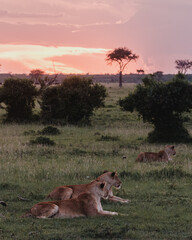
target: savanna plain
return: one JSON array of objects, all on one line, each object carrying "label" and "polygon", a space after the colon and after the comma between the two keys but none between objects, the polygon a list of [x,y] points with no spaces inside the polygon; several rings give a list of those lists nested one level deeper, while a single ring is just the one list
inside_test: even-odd
[{"label": "savanna plain", "polygon": [[[152,151],[156,152],[162,149],[167,143],[147,143],[147,134],[152,130],[152,125],[143,122],[136,113],[129,113],[121,110],[117,103],[118,99],[125,97],[135,85],[125,84],[122,88],[118,88],[117,84],[106,84],[108,94],[104,107],[95,111],[92,117],[90,126],[74,126],[70,125],[60,126],[55,126],[61,131],[60,135],[47,136],[55,142],[55,146],[49,146],[30,144],[30,140],[36,138],[45,125],[39,124],[0,124],[0,199],[7,203],[6,207],[0,205],[0,239],[40,239],[45,240],[84,239],[179,239],[192,240],[192,145],[184,143],[175,144],[177,155],[168,163],[136,163],[135,160],[140,151]],[[118,190],[114,189],[114,195],[131,200],[129,204],[114,203],[106,200],[102,201],[103,210],[117,211],[119,216],[64,219],[45,219],[23,218],[20,217],[36,203],[42,201],[47,201],[46,196],[57,186],[70,184],[87,183],[102,174],[104,170],[117,171],[123,186]],[[189,112],[186,126],[192,136],[192,116]]]}]

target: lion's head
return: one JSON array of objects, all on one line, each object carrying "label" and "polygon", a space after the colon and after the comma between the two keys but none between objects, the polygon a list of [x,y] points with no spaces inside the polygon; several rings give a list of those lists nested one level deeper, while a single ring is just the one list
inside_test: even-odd
[{"label": "lion's head", "polygon": [[96,180],[101,181],[103,181],[110,185],[115,187],[119,189],[121,187],[121,183],[120,178],[119,180],[116,170],[115,172],[111,172],[105,171],[102,175],[97,178]]},{"label": "lion's head", "polygon": [[172,156],[176,154],[176,153],[174,145],[167,145],[166,147],[165,145],[165,150],[168,155]]}]

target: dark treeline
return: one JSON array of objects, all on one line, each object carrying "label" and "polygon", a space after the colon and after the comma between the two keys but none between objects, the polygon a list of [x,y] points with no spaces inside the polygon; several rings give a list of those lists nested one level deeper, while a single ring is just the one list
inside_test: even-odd
[{"label": "dark treeline", "polygon": [[[89,77],[94,81],[92,82],[101,83],[118,83],[119,79],[119,74],[83,74],[79,76],[85,77]],[[124,75],[123,76],[123,82],[126,83],[141,83],[143,78],[149,74],[126,74]],[[26,74],[7,74],[1,73],[0,76],[0,84],[2,84],[7,78],[14,77],[21,79],[23,78],[24,79],[29,78],[30,80],[30,76]],[[60,84],[64,79],[75,74],[58,74],[55,82],[56,84]],[[174,74],[164,74],[161,76],[161,80],[164,81],[168,81],[174,78]],[[186,74],[185,76],[186,80],[191,81],[192,81],[192,74]],[[52,77],[55,76],[53,75],[55,74],[51,75],[48,76]]]}]

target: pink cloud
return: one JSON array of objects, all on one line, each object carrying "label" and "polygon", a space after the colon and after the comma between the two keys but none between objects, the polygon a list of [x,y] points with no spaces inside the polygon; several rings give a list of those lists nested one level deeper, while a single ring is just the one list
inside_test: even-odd
[{"label": "pink cloud", "polygon": [[2,59],[1,57],[0,61],[0,65],[1,63],[2,65],[0,69],[2,73],[28,73],[30,70],[29,66],[28,66],[24,63],[20,61],[16,60],[6,59]]},{"label": "pink cloud", "polygon": [[96,54],[85,54],[76,56],[70,55],[58,56],[52,57],[46,60],[50,60],[53,61],[57,69],[57,65],[61,63],[67,65],[65,66],[70,66],[75,69],[81,69],[82,73],[88,73],[88,72],[93,74],[100,73],[107,73],[111,72],[112,73],[116,73],[117,70],[107,64],[105,60],[105,54],[98,54],[94,53]]},{"label": "pink cloud", "polygon": [[[192,43],[192,35],[188,25],[192,19],[192,5],[190,0],[110,0],[75,0],[71,1],[67,0],[35,0],[31,1],[21,0],[1,0],[1,7],[0,14],[1,20],[0,25],[1,33],[0,44],[14,44],[18,46],[24,44],[29,45],[78,47],[111,49],[117,47],[127,47],[140,56],[140,66],[151,71],[161,70],[165,72],[175,72],[174,62],[176,58],[190,59],[192,54],[191,41]],[[73,70],[76,65],[78,71],[86,69],[85,63],[87,62],[87,68],[99,71],[110,71],[103,63],[102,57],[90,56],[85,56],[85,62],[79,63],[80,57],[70,57],[66,59],[68,61],[67,66]],[[30,56],[27,57],[26,67],[32,66],[29,60]],[[54,55],[59,57],[58,61],[63,61],[62,56]],[[153,59],[153,64],[149,59]]]},{"label": "pink cloud", "polygon": [[[3,71],[13,72],[15,71],[16,73],[29,72],[31,69],[38,68],[45,70],[45,72],[54,72],[54,66],[57,72],[78,73],[82,73],[86,72],[91,71],[95,72],[96,69],[103,72],[105,70],[100,68],[96,68],[98,62],[103,61],[103,66],[105,69],[105,61],[104,63],[105,56],[108,49],[91,48],[69,47],[53,47],[34,45],[6,45],[0,44],[0,51],[1,53],[0,58],[0,62],[3,67]],[[94,68],[88,68],[93,64]],[[15,69],[17,66],[17,72]]]}]

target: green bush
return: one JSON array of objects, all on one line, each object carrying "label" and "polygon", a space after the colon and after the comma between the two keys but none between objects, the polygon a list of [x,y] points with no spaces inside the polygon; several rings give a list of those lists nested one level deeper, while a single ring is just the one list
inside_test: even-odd
[{"label": "green bush", "polygon": [[61,134],[60,130],[58,128],[50,126],[48,126],[44,128],[42,129],[44,130],[38,131],[39,134],[46,135],[57,135]]},{"label": "green bush", "polygon": [[118,141],[119,139],[119,137],[117,136],[113,136],[103,135],[97,140],[100,141]]},{"label": "green bush", "polygon": [[34,102],[37,95],[37,91],[33,84],[30,80],[26,79],[15,79],[11,78],[6,80],[5,81],[0,91],[0,102],[5,104],[5,109],[7,112],[6,116],[6,120],[11,121],[19,121],[28,120],[32,118],[32,111],[35,106]]},{"label": "green bush", "polygon": [[40,137],[35,138],[37,139],[31,140],[30,139],[30,144],[34,144],[45,145],[51,145],[51,146],[55,145],[55,142],[49,138],[48,137],[44,137],[40,136]]},{"label": "green bush", "polygon": [[61,119],[69,123],[77,123],[81,121],[89,122],[90,117],[93,113],[93,110],[100,107],[104,105],[104,100],[106,96],[106,89],[104,86],[97,84],[93,84],[92,79],[87,79],[83,77],[77,76],[72,76],[72,77],[65,79],[60,86],[50,87],[45,90],[42,95],[42,105],[41,103],[42,117],[47,120]]},{"label": "green bush", "polygon": [[192,107],[192,85],[184,79],[184,75],[178,74],[171,82],[165,83],[157,81],[151,77],[143,79],[143,84],[137,85],[136,90],[127,97],[118,101],[123,110],[129,111],[133,112],[135,110],[141,115],[144,121],[154,124],[154,129],[148,136],[148,140],[152,142],[165,142],[172,141],[176,142],[183,141],[187,141],[191,140],[188,131],[184,128],[183,124],[184,120],[182,114],[184,112],[189,112]]}]

